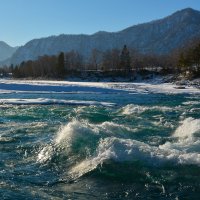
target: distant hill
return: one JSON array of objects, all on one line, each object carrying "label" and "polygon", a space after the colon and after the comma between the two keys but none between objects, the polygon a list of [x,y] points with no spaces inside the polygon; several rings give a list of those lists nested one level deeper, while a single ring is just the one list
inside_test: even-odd
[{"label": "distant hill", "polygon": [[172,50],[179,47],[184,43],[189,40],[195,37],[200,36],[200,12],[189,8],[183,10],[178,11],[171,15],[162,19],[153,21],[148,23],[141,24],[130,27],[118,32],[107,32],[101,31],[96,33],[92,35],[65,35],[53,36],[45,38],[37,39],[32,40],[21,47],[15,52],[11,59],[11,63],[16,64],[20,63],[24,61],[32,59],[33,60],[38,58],[38,56],[47,55],[51,55],[59,53],[60,51],[67,52],[73,50],[77,51],[81,54],[86,58],[88,58],[93,48],[103,51],[114,48],[122,48],[125,43],[129,48],[134,48],[143,53],[147,53],[164,54],[168,53]]},{"label": "distant hill", "polygon": [[10,58],[14,53],[17,49],[19,47],[12,47],[5,43],[6,42],[0,41],[0,62],[3,61],[4,61]]}]

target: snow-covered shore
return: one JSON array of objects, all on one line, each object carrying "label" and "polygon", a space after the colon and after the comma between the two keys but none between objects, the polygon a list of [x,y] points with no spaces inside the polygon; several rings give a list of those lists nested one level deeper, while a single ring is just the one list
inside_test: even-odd
[{"label": "snow-covered shore", "polygon": [[85,93],[96,93],[94,92],[107,93],[125,92],[134,93],[167,93],[171,94],[188,93],[196,93],[200,94],[200,89],[193,86],[187,86],[179,87],[175,84],[171,83],[143,82],[136,83],[126,82],[78,82],[60,81],[38,80],[16,80],[0,79],[0,93],[23,92],[42,92],[46,93],[55,92],[61,92],[72,93],[76,92]]}]

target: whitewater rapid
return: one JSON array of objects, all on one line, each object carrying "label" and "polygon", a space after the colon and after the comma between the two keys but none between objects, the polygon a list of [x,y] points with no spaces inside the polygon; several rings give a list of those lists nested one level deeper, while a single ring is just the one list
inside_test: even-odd
[{"label": "whitewater rapid", "polygon": [[[200,142],[198,136],[200,132],[200,119],[194,119],[190,117],[183,120],[175,131],[171,133],[170,142],[168,141],[161,145],[154,146],[137,140],[127,139],[127,135],[123,134],[123,131],[129,131],[136,134],[137,130],[132,129],[128,126],[117,124],[110,122],[104,122],[101,124],[96,125],[83,121],[74,120],[61,128],[51,144],[44,147],[39,153],[37,160],[38,162],[43,163],[49,161],[58,154],[65,154],[69,157],[73,155],[75,150],[77,159],[73,160],[76,164],[72,164],[68,170],[67,175],[75,179],[78,178],[95,169],[99,166],[108,161],[121,162],[132,162],[139,161],[146,165],[158,167],[168,163],[175,165],[183,164],[200,166]],[[91,150],[94,145],[95,142],[96,144],[95,150]],[[77,150],[75,149],[78,144],[81,148]],[[53,151],[60,148],[59,152]],[[78,160],[81,154],[82,159]],[[127,110],[127,106],[125,108],[121,110]],[[127,113],[132,113],[132,107],[130,112]],[[161,110],[169,110],[165,108]]]},{"label": "whitewater rapid", "polygon": [[8,199],[14,196],[18,199],[152,199],[180,199],[184,198],[198,199],[199,193],[200,143],[200,103],[197,89],[190,87],[182,90],[166,84],[162,85],[122,83],[77,83],[33,81],[12,81],[8,80],[0,83],[1,88],[0,95],[0,153],[1,157],[0,164],[0,195]]}]

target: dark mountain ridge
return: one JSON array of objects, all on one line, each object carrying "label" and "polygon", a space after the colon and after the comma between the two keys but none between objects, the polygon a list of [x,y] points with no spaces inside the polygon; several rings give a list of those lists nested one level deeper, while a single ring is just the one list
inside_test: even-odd
[{"label": "dark mountain ridge", "polygon": [[19,64],[23,61],[30,60],[34,60],[43,55],[52,55],[57,54],[62,51],[67,52],[73,50],[77,51],[82,54],[85,59],[88,59],[93,49],[97,49],[101,51],[105,51],[110,49],[117,48],[121,49],[125,43],[129,48],[136,48],[139,52],[147,54],[166,54],[170,52],[174,49],[181,47],[185,42],[200,36],[200,12],[192,9],[188,8],[178,11],[171,15],[162,19],[152,21],[148,23],[141,24],[132,26],[121,31],[115,32],[110,32],[100,31],[94,34],[90,35],[86,35],[82,34],[78,35],[67,35],[63,34],[58,36],[51,36],[46,38],[36,39],[32,40],[21,47],[14,53],[11,59],[11,63],[15,64]]}]

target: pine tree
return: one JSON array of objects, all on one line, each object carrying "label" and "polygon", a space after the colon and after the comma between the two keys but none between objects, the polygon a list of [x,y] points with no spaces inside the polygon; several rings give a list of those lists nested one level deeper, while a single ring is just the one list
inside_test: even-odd
[{"label": "pine tree", "polygon": [[193,63],[198,70],[200,67],[200,43],[198,43],[195,47],[192,52],[192,63],[193,61],[192,65]]},{"label": "pine tree", "polygon": [[14,70],[13,68],[13,77],[16,78],[20,78],[21,76],[20,71],[18,66],[15,66]]},{"label": "pine tree", "polygon": [[125,70],[127,76],[130,72],[130,58],[129,51],[126,45],[124,45],[124,46],[121,53],[120,58],[120,62],[121,68]]},{"label": "pine tree", "polygon": [[186,66],[186,61],[184,56],[182,52],[179,57],[178,64],[182,71],[183,70],[184,70]]},{"label": "pine tree", "polygon": [[61,52],[58,56],[57,72],[58,77],[64,77],[65,73],[65,57],[63,52]]}]

